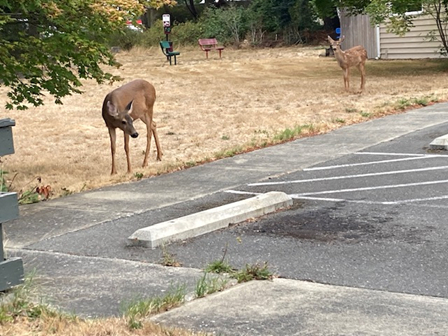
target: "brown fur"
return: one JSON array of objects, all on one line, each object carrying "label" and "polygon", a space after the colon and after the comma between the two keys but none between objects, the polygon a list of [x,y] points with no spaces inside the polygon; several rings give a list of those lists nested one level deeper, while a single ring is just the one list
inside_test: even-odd
[{"label": "brown fur", "polygon": [[133,121],[137,119],[141,120],[146,124],[147,132],[147,142],[145,154],[142,167],[146,167],[148,163],[148,156],[150,151],[150,147],[152,132],[154,134],[157,150],[157,160],[161,160],[163,154],[161,150],[158,137],[155,123],[153,120],[153,108],[156,98],[156,94],[154,86],[145,80],[138,79],[128,83],[118,88],[107,94],[104,100],[102,110],[102,115],[108,129],[111,143],[112,165],[111,174],[116,174],[117,172],[115,165],[116,139],[116,128],[121,129],[124,133],[124,145],[127,161],[127,172],[131,173],[132,171],[129,154],[129,136],[136,138],[138,135],[133,125]]},{"label": "brown fur", "polygon": [[361,74],[361,82],[360,91],[363,92],[365,85],[365,63],[367,59],[367,53],[364,47],[359,45],[351,48],[345,51],[340,48],[340,44],[341,44],[345,37],[344,36],[338,41],[333,40],[329,35],[327,40],[330,42],[331,46],[334,51],[335,58],[337,59],[339,65],[344,72],[344,85],[347,92],[349,91],[349,82],[350,68],[356,66]]}]

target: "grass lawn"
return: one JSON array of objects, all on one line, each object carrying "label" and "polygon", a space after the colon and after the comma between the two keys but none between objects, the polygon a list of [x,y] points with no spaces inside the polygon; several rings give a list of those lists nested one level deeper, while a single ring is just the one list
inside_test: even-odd
[{"label": "grass lawn", "polygon": [[[361,94],[357,94],[361,80],[357,69],[352,69],[349,94],[344,91],[342,71],[333,58],[318,57],[325,49],[296,47],[254,50],[225,48],[221,60],[216,52],[210,54],[208,60],[199,48],[181,48],[177,66],[169,66],[159,48],[118,53],[117,58],[123,67],[109,70],[125,79],[112,85],[98,85],[92,81],[84,81],[83,94],[66,97],[61,105],[55,105],[50,97],[45,97],[45,106],[21,111],[1,111],[0,118],[11,118],[15,120],[14,134],[15,154],[1,158],[0,170],[6,171],[5,182],[10,190],[22,193],[34,190],[38,186],[49,186],[54,197],[174,171],[219,158],[301,137],[328,132],[337,128],[393,113],[399,113],[413,106],[420,106],[448,99],[448,60],[368,60],[366,64],[366,90]],[[141,168],[146,141],[144,124],[139,120],[134,124],[141,136],[131,140],[131,154],[133,174],[126,174],[126,163],[121,130],[117,134],[117,175],[110,176],[111,157],[108,132],[100,113],[104,96],[113,89],[138,77],[147,80],[155,86],[157,93],[154,115],[164,156],[162,162],[156,162],[154,140],[151,147],[149,167]],[[0,105],[6,102],[7,87],[0,89]]]}]

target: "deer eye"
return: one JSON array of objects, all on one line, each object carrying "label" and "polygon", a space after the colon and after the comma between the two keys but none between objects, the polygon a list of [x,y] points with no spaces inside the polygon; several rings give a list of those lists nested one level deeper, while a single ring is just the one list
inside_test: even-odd
[{"label": "deer eye", "polygon": [[122,122],[123,125],[126,125],[126,121],[124,119]]}]

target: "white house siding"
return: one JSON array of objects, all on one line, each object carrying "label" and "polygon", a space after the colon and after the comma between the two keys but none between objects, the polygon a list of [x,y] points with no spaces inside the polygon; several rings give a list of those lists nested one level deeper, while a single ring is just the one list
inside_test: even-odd
[{"label": "white house siding", "polygon": [[431,16],[425,15],[427,16],[419,16],[414,19],[414,27],[402,37],[392,33],[388,33],[385,25],[380,25],[380,53],[382,59],[410,59],[433,58],[440,58],[442,57],[439,51],[441,46],[440,38],[436,41],[431,41],[428,37],[429,32],[434,31],[438,37],[439,35],[435,21]]}]

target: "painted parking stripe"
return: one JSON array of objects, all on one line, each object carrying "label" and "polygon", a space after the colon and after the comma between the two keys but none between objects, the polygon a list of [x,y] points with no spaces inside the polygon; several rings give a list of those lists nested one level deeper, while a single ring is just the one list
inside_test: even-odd
[{"label": "painted parking stripe", "polygon": [[447,157],[448,159],[448,156],[431,156],[427,155],[429,156],[424,156],[412,157],[396,159],[386,160],[374,161],[359,163],[348,164],[329,166],[322,167],[304,168],[303,171],[309,171],[326,170],[343,168],[359,166],[363,166],[370,165],[386,163],[400,162],[404,161],[419,160],[430,158],[434,158]]},{"label": "painted parking stripe", "polygon": [[403,156],[422,157],[426,157],[430,156],[431,157],[435,156],[446,157],[446,155],[428,154],[422,154],[402,153],[397,153],[379,152],[357,152],[352,154],[359,155],[366,155],[385,156]]},{"label": "painted parking stripe", "polygon": [[[448,195],[444,195],[442,196],[425,198],[415,199],[411,199],[396,201],[379,201],[357,200],[343,199],[337,198],[333,198],[311,197],[307,196],[287,195],[292,198],[297,199],[313,200],[317,201],[340,202],[356,203],[365,204],[393,205],[404,204],[422,202],[439,200],[448,199]],[[446,207],[448,206],[437,205],[435,207]]]},{"label": "painted parking stripe", "polygon": [[393,171],[374,173],[358,174],[354,175],[338,176],[329,177],[298,180],[286,181],[270,182],[266,182],[252,183],[246,185],[248,186],[257,186],[280,185],[291,184],[304,183],[315,182],[345,179],[360,178],[371,177],[389,175],[411,173],[422,172],[426,171],[443,170],[448,169],[448,166],[441,166],[439,167],[432,167],[413,169]]},{"label": "painted parking stripe", "polygon": [[431,181],[412,183],[403,184],[389,185],[369,187],[357,188],[344,189],[334,190],[321,191],[317,192],[312,192],[296,194],[294,195],[300,196],[317,195],[326,194],[341,193],[348,192],[363,191],[367,191],[385,189],[399,188],[417,186],[428,185],[441,184],[448,183],[448,180],[439,180],[435,181]]}]

